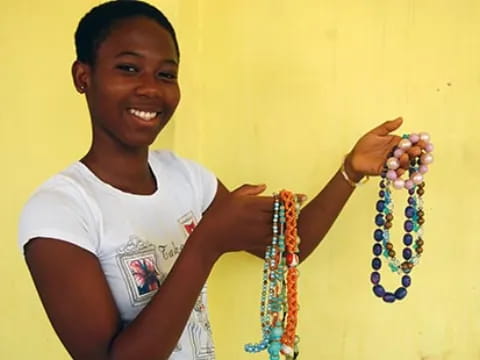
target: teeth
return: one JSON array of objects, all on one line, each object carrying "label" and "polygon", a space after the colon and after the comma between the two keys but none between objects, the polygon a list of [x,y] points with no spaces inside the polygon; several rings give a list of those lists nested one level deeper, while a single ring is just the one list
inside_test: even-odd
[{"label": "teeth", "polygon": [[128,111],[132,114],[142,119],[147,121],[151,120],[155,117],[157,116],[157,112],[148,112],[142,111],[135,109],[132,108]]}]

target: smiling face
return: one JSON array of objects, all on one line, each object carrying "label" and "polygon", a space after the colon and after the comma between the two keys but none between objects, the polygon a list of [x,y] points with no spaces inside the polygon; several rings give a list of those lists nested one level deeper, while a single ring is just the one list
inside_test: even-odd
[{"label": "smiling face", "polygon": [[74,81],[80,92],[85,91],[93,125],[94,144],[110,145],[132,148],[144,148],[150,145],[174,113],[180,98],[180,92],[177,80],[178,68],[178,56],[172,36],[155,21],[144,17],[135,17],[122,20],[113,27],[108,35],[98,48],[93,66],[77,62],[73,66]]}]

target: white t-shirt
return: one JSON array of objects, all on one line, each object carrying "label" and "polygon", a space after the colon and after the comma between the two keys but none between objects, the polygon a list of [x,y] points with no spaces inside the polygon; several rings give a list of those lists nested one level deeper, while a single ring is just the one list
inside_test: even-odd
[{"label": "white t-shirt", "polygon": [[[64,240],[95,254],[99,260],[125,325],[132,321],[153,296],[172,267],[186,240],[215,196],[217,185],[216,177],[210,172],[192,161],[180,158],[168,151],[151,151],[149,155],[149,164],[157,182],[157,191],[151,195],[136,195],[123,192],[100,180],[82,162],[77,162],[47,181],[34,193],[25,206],[21,216],[19,230],[19,245],[23,251],[24,246],[31,238],[42,237]],[[176,348],[169,360],[213,360],[215,356],[207,310],[205,285],[198,299]]]}]

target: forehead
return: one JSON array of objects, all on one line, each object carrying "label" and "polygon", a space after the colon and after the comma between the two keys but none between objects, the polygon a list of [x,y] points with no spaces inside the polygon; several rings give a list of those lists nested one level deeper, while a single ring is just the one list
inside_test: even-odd
[{"label": "forehead", "polygon": [[114,55],[124,51],[135,51],[144,53],[177,59],[174,41],[170,33],[158,23],[151,19],[144,17],[135,17],[121,20],[113,26],[106,38],[100,45],[97,52],[103,56]]}]

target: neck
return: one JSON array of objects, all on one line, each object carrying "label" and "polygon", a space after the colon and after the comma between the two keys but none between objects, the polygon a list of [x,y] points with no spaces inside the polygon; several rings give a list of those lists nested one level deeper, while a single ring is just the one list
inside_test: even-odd
[{"label": "neck", "polygon": [[81,160],[98,178],[116,188],[125,192],[142,195],[149,195],[156,191],[157,185],[148,163],[148,147],[136,148],[119,147],[111,148],[103,146],[98,146],[94,141],[89,151]]}]

